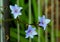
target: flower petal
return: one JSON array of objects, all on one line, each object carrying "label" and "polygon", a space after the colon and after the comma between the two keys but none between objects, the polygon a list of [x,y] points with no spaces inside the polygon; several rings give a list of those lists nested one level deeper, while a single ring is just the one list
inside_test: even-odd
[{"label": "flower petal", "polygon": [[30,36],[28,35],[27,34],[25,38],[28,38]]},{"label": "flower petal", "polygon": [[37,32],[35,31],[33,31],[32,35],[37,35]]},{"label": "flower petal", "polygon": [[10,9],[13,11],[14,10],[14,6],[10,5]]},{"label": "flower petal", "polygon": [[45,19],[45,24],[48,24],[50,21],[50,19]]},{"label": "flower petal", "polygon": [[33,38],[35,36],[31,35],[30,34],[30,38]]},{"label": "flower petal", "polygon": [[46,29],[47,25],[43,25],[44,31]]}]

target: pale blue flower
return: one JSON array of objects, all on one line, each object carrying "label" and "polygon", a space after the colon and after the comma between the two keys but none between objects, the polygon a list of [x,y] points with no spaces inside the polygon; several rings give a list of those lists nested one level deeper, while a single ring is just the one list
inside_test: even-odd
[{"label": "pale blue flower", "polygon": [[42,17],[38,17],[39,21],[39,26],[42,26],[44,29],[45,30],[47,25],[50,21],[50,19],[46,19],[44,15]]},{"label": "pale blue flower", "polygon": [[15,4],[15,6],[10,5],[11,12],[14,16],[14,18],[17,18],[18,15],[22,15],[21,12],[22,7],[20,7]]},{"label": "pale blue flower", "polygon": [[33,38],[35,34],[36,36],[37,34],[36,30],[35,32],[36,28],[32,28],[32,26],[30,24],[28,27],[28,30],[24,31],[26,32],[26,37],[24,38],[29,38],[27,37]]}]

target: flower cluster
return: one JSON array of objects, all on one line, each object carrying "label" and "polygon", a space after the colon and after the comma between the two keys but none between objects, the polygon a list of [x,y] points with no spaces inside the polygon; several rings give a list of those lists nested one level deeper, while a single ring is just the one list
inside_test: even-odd
[{"label": "flower cluster", "polygon": [[[16,19],[18,15],[23,15],[21,13],[21,9],[23,9],[23,8],[18,6],[18,5],[15,4],[15,6],[10,5],[11,13],[13,14],[15,19]],[[36,28],[34,28],[30,25],[28,25],[28,29],[24,32],[26,32],[26,37],[24,38],[29,38],[27,37],[33,38],[35,34],[36,36],[37,34],[36,30],[35,32]],[[47,26],[47,25],[50,21],[50,19],[48,19],[43,15],[42,17],[38,17],[39,23],[38,25],[43,27],[44,29],[45,30]]]}]

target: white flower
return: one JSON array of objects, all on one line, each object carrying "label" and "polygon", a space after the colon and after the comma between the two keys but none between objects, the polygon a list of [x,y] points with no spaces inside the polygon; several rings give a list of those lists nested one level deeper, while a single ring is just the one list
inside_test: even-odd
[{"label": "white flower", "polygon": [[18,7],[15,3],[15,6],[10,5],[11,12],[14,16],[15,19],[18,15],[21,15],[21,11],[22,7]]},{"label": "white flower", "polygon": [[37,34],[36,30],[35,32],[36,28],[32,28],[32,26],[30,24],[28,27],[28,30],[24,31],[26,32],[26,37],[24,38],[29,38],[27,37],[33,38],[35,34],[36,36]]},{"label": "white flower", "polygon": [[46,19],[44,15],[42,17],[38,17],[40,24],[39,22],[39,26],[42,26],[44,29],[45,30],[47,25],[50,21],[50,19]]}]

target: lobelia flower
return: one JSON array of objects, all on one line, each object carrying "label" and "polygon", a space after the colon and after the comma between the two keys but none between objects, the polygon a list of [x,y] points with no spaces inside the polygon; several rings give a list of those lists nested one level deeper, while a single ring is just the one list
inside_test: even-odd
[{"label": "lobelia flower", "polygon": [[11,12],[14,16],[14,18],[17,18],[18,15],[22,15],[21,12],[22,7],[20,7],[15,4],[15,6],[10,5],[10,8],[12,12]]},{"label": "lobelia flower", "polygon": [[35,34],[36,36],[37,34],[36,30],[35,32],[36,28],[32,28],[32,26],[30,24],[28,27],[28,30],[24,31],[26,32],[26,37],[24,38],[29,38],[27,37],[33,38]]},{"label": "lobelia flower", "polygon": [[42,26],[44,29],[45,30],[47,25],[50,21],[50,19],[46,19],[44,15],[42,17],[38,17],[39,21],[39,26]]}]

